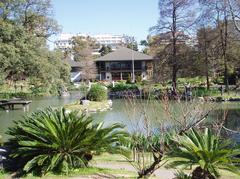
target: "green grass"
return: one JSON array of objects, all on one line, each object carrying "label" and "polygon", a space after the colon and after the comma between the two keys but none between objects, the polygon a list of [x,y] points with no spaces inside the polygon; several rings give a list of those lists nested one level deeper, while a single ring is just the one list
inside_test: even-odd
[{"label": "green grass", "polygon": [[[137,173],[124,170],[116,169],[101,168],[93,167],[88,167],[90,168],[86,168],[76,169],[70,172],[70,173],[68,176],[64,175],[57,175],[50,173],[49,173],[42,177],[33,176],[32,174],[29,174],[26,176],[20,178],[31,179],[37,179],[41,178],[52,179],[59,179],[57,178],[63,179],[67,179],[72,177],[76,177],[80,178],[84,176],[89,176],[87,177],[96,176],[100,175],[99,176],[105,175],[113,177],[121,178],[128,177],[126,178],[134,177],[135,179]],[[6,178],[10,178],[10,175],[5,174],[3,175],[2,176],[3,178],[1,178],[1,175],[0,176],[1,179],[2,179]]]},{"label": "green grass", "polygon": [[49,173],[42,177],[37,177],[30,174],[24,177],[20,177],[22,178],[31,179],[47,178],[45,179],[59,179],[57,178],[63,179],[67,179],[73,177],[77,177],[81,178],[81,176],[87,176],[100,175],[98,176],[103,175],[118,176],[120,177],[127,176],[127,178],[131,177],[135,177],[137,175],[133,172],[131,172],[124,170],[113,169],[103,168],[90,167],[88,168],[76,169],[69,174],[69,176],[61,175],[55,175],[51,173]]},{"label": "green grass", "polygon": [[111,154],[105,153],[104,154],[97,156],[94,157],[94,161],[99,162],[127,162],[124,156],[117,154],[113,154],[115,155]]}]

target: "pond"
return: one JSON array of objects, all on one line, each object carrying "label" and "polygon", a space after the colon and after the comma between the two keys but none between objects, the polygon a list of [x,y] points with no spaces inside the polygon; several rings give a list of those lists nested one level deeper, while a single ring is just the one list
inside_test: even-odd
[{"label": "pond", "polygon": [[[158,126],[159,120],[164,120],[168,119],[168,116],[164,114],[163,109],[164,106],[158,102],[153,104],[148,104],[142,107],[140,103],[132,104],[127,103],[126,100],[117,99],[113,101],[113,109],[110,111],[102,112],[93,114],[93,118],[97,120],[103,121],[107,124],[112,123],[119,122],[127,126],[128,130],[132,130],[136,125],[141,126],[144,121],[141,120],[139,114],[143,114],[143,109],[151,113],[150,118],[152,125]],[[80,93],[76,92],[72,92],[70,96],[66,97],[40,97],[32,99],[32,102],[29,107],[29,112],[25,112],[21,109],[17,109],[12,111],[7,112],[3,110],[0,110],[0,134],[3,138],[4,141],[7,137],[5,133],[8,127],[12,126],[14,120],[19,120],[23,119],[23,116],[39,109],[45,108],[49,106],[55,107],[59,107],[64,105],[75,101],[80,98]],[[206,112],[210,107],[214,106],[215,111],[209,116],[210,120],[214,120],[222,117],[225,110],[227,111],[227,124],[228,128],[240,131],[240,103],[234,102],[228,103],[209,103],[209,105],[203,104],[205,106],[201,106],[201,108],[205,108]],[[183,108],[179,106],[179,103],[171,102],[171,110],[175,117],[179,117],[179,113],[187,109],[192,109],[197,116],[198,111],[195,106],[189,106],[189,103],[182,103]],[[156,106],[158,106],[156,111]],[[133,119],[134,121],[130,120]]]},{"label": "pond", "polygon": [[0,110],[0,134],[5,140],[6,136],[5,133],[8,127],[12,126],[14,120],[19,120],[23,119],[23,116],[37,110],[42,109],[43,109],[50,106],[55,107],[59,107],[64,105],[75,101],[80,98],[80,93],[76,92],[72,92],[70,96],[66,97],[50,96],[52,97],[36,97],[32,99],[32,103],[29,106],[29,110],[28,112],[24,112],[20,105],[19,108],[15,110],[10,110],[12,111],[7,112],[1,109]]}]

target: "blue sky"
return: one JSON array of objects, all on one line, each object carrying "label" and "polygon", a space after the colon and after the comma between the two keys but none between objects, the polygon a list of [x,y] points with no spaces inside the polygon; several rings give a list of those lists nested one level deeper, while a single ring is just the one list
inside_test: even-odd
[{"label": "blue sky", "polygon": [[[158,17],[158,0],[52,0],[54,10],[55,18],[62,27],[62,32],[67,33],[84,33],[97,34],[101,33],[120,34],[125,34],[133,36],[139,41],[146,38],[149,33],[149,28],[157,23]],[[54,40],[54,37],[51,39]]]}]

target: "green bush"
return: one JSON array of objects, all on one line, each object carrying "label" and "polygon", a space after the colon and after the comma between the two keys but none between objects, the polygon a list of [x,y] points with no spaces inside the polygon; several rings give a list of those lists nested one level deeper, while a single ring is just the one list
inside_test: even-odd
[{"label": "green bush", "polygon": [[113,87],[111,87],[111,91],[116,92],[116,91],[120,91],[129,90],[138,89],[137,85],[135,84],[128,84],[122,83],[118,83]]},{"label": "green bush", "polygon": [[218,76],[218,77],[213,79],[213,82],[216,84],[223,85],[224,83],[224,76]]},{"label": "green bush", "polygon": [[142,80],[142,85],[149,85],[149,81],[145,80]]},{"label": "green bush", "polygon": [[128,74],[127,81],[126,82],[127,84],[131,84],[132,83],[132,79],[130,74]]},{"label": "green bush", "polygon": [[87,98],[91,101],[100,101],[107,100],[108,94],[107,95],[107,91],[102,85],[96,84],[95,84],[91,86],[91,88],[88,93]]},{"label": "green bush", "polygon": [[239,148],[234,146],[231,141],[223,140],[218,136],[215,135],[210,129],[206,128],[204,132],[197,131],[194,129],[192,129],[188,132],[182,135],[178,135],[174,136],[172,140],[175,145],[172,146],[170,151],[166,153],[164,161],[167,161],[167,166],[173,168],[177,167],[178,168],[185,169],[195,167],[192,173],[192,178],[210,179],[219,178],[222,171],[226,171],[234,173],[239,175],[239,169],[237,165],[239,161],[237,157],[240,153]]},{"label": "green bush", "polygon": [[8,99],[16,97],[17,98],[29,98],[35,95],[32,94],[34,93],[24,92],[18,92],[14,93],[8,92],[10,93],[6,92],[4,93],[0,93],[0,99]]},{"label": "green bush", "polygon": [[77,112],[66,113],[64,108],[55,110],[50,108],[43,111],[39,111],[25,117],[25,120],[17,121],[14,126],[8,129],[7,133],[10,137],[5,146],[9,152],[8,159],[8,168],[12,171],[20,171],[22,170],[27,173],[32,173],[35,175],[44,175],[50,172],[67,174],[71,171],[77,168],[83,168],[88,166],[88,163],[94,155],[103,153],[104,152],[108,152],[128,155],[128,150],[119,143],[123,143],[128,138],[128,134],[122,131],[123,126],[119,124],[114,124],[104,128],[102,123],[93,122],[93,119],[85,116],[79,116]]},{"label": "green bush", "polygon": [[138,75],[136,78],[136,82],[139,83],[141,83],[142,79],[141,75]]}]

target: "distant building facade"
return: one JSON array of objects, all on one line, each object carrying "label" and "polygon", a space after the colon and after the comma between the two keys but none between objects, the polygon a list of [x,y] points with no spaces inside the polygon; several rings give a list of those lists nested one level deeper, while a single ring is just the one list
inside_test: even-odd
[{"label": "distant building facade", "polygon": [[[195,46],[197,45],[197,41],[196,38],[192,37],[189,37],[191,36],[185,34],[184,32],[180,31],[175,34],[177,39],[177,44],[183,44],[194,47]],[[172,40],[172,32],[164,32],[166,33],[161,33],[157,35],[158,38],[161,45],[165,45],[169,44]]]},{"label": "distant building facade", "polygon": [[60,34],[59,38],[55,41],[55,48],[63,50],[65,50],[69,48],[72,48],[72,38],[75,36],[88,37],[88,36],[96,40],[96,43],[100,44],[100,46],[106,45],[104,46],[110,46],[114,52],[114,49],[115,51],[117,47],[125,43],[126,43],[128,36],[124,35],[118,35],[104,34],[92,35],[81,33],[79,33],[75,35],[71,34]]},{"label": "distant building facade", "polygon": [[126,80],[130,77],[132,78],[134,73],[135,78],[135,80],[137,76],[141,76],[141,79],[145,80],[150,79],[153,75],[153,57],[150,56],[137,51],[132,50],[128,48],[122,47],[115,51],[110,53],[95,60],[97,67],[99,76],[98,77],[99,80],[113,81],[122,80]]},{"label": "distant building facade", "polygon": [[[153,76],[153,57],[137,51],[125,47],[121,47],[116,50],[104,56],[98,58],[94,60],[97,68],[97,71],[95,76],[97,80],[105,81],[109,81],[128,80],[130,76],[130,78],[135,80],[140,76],[142,80],[150,80]],[[75,83],[79,82],[84,79],[84,71],[83,69],[85,64],[81,62],[77,62],[69,58],[64,60],[66,62],[71,66],[71,82]],[[88,72],[91,73],[91,71]],[[133,76],[134,73],[134,78]]]},{"label": "distant building facade", "polygon": [[54,42],[54,46],[56,49],[65,50],[69,48],[72,48],[72,40],[71,40],[73,36],[73,34],[60,34],[60,35],[56,41]]}]

